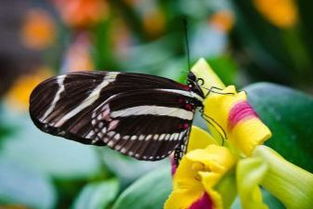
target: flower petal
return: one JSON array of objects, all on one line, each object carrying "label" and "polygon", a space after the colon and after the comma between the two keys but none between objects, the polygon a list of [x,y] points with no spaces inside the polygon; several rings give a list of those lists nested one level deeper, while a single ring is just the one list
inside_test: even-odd
[{"label": "flower petal", "polygon": [[223,83],[208,64],[204,58],[200,58],[193,67],[192,66],[191,72],[193,72],[197,78],[200,78],[204,80],[205,81],[201,87],[201,90],[204,92],[205,96],[208,92],[208,88],[209,90],[212,86],[220,88],[225,88],[225,86]]},{"label": "flower petal", "polygon": [[215,145],[209,145],[208,148],[195,150],[187,154],[186,157],[189,160],[193,162],[191,168],[200,172],[201,177],[205,177],[207,181],[204,183],[206,187],[211,187],[215,186],[219,179],[233,166],[235,162],[235,158],[227,148]]},{"label": "flower petal", "polygon": [[[229,149],[219,146],[214,145],[210,145],[205,149],[200,151],[205,151],[206,153],[200,161],[206,166],[206,171],[200,171],[198,172],[205,190],[209,195],[213,201],[214,208],[217,209],[230,205],[234,197],[234,191],[232,191],[232,188],[228,188],[229,192],[226,196],[222,195],[225,193],[220,193],[219,189],[226,185],[226,182],[230,187],[234,183],[229,182],[230,178],[225,177],[226,173],[230,172],[236,161],[235,157],[230,153]],[[192,155],[188,155],[191,159],[196,160],[199,156],[200,150],[197,149],[198,153],[193,152],[193,157]],[[198,158],[198,163],[200,160]]]},{"label": "flower petal", "polygon": [[202,198],[205,191],[208,194],[213,203],[215,209],[222,208],[222,199],[219,193],[215,191],[214,186],[219,183],[220,179],[234,166],[236,160],[227,148],[211,144],[206,149],[196,149],[189,152],[184,156],[174,176],[173,185],[173,191],[169,198],[165,204],[165,208],[175,209],[178,208],[188,208]]},{"label": "flower petal", "polygon": [[241,203],[243,209],[268,209],[267,205],[263,201],[261,192],[259,186],[267,171],[267,164],[263,162],[261,158],[245,158],[247,159],[240,160],[237,166],[237,170],[236,174],[238,191]]},{"label": "flower petal", "polygon": [[187,151],[187,153],[193,150],[198,149],[202,149],[206,147],[211,144],[217,144],[217,143],[213,137],[206,131],[196,126],[192,126],[191,132],[190,134],[188,146]]},{"label": "flower petal", "polygon": [[214,209],[213,203],[212,200],[208,194],[204,192],[204,193],[201,198],[192,204],[189,208],[190,209]]},{"label": "flower petal", "polygon": [[[269,129],[262,122],[258,117],[253,108],[249,105],[247,101],[247,97],[245,92],[237,92],[234,86],[229,86],[222,90],[218,93],[213,93],[206,98],[204,102],[204,114],[214,119],[215,122],[219,124],[214,127],[221,132],[220,128],[222,128],[226,134],[229,143],[239,150],[244,154],[249,156],[253,150],[256,145],[262,144],[266,140],[271,137],[271,133]],[[208,127],[212,129],[212,125]],[[211,131],[214,133],[214,130]]]},{"label": "flower petal", "polygon": [[225,208],[231,208],[232,205],[234,201],[237,196],[237,188],[236,183],[235,172],[232,171],[232,172],[227,173],[220,181],[216,186],[214,189],[217,191],[222,198],[223,206]]},{"label": "flower petal", "polygon": [[164,205],[164,209],[186,209],[190,207],[190,206],[201,198],[203,194],[203,191],[198,190],[194,190],[186,189],[180,188],[182,189],[177,189],[172,192],[169,197],[166,201]]},{"label": "flower petal", "polygon": [[312,208],[313,202],[313,174],[308,172],[301,168],[287,161],[283,158],[280,155],[270,148],[265,146],[259,146],[254,150],[253,156],[261,158],[268,166],[268,170],[265,175],[261,183],[264,188],[276,197],[289,209],[307,209]]}]

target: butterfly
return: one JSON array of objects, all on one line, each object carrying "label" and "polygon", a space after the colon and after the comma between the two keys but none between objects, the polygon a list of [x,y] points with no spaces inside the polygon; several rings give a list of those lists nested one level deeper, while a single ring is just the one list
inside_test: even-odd
[{"label": "butterfly", "polygon": [[176,160],[180,159],[185,151],[195,112],[197,108],[203,108],[204,93],[201,89],[201,83],[203,79],[196,78],[195,74],[190,71],[188,75],[187,84],[182,84],[166,78],[146,74],[99,71],[83,72],[70,73],[49,78],[38,85],[30,95],[30,116],[35,125],[41,130],[50,134],[77,141],[82,143],[103,146],[105,145],[124,154],[138,159],[151,161],[160,160],[168,156],[173,152]]}]

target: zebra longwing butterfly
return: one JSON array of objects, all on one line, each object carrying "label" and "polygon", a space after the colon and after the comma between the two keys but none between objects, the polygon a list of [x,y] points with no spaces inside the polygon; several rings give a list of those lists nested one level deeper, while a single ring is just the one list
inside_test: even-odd
[{"label": "zebra longwing butterfly", "polygon": [[33,90],[30,99],[30,115],[35,125],[44,132],[74,140],[86,144],[105,145],[122,153],[140,160],[159,160],[165,158],[175,150],[175,158],[180,158],[186,146],[194,114],[197,107],[201,107],[204,96],[196,77],[192,72],[189,73],[187,85],[181,84],[169,79],[145,74],[95,71],[89,72],[75,72],[57,76],[44,81]]}]

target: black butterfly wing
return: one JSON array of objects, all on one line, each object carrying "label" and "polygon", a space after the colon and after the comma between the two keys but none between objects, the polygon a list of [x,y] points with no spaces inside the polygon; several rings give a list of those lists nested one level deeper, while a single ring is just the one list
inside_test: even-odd
[{"label": "black butterfly wing", "polygon": [[185,103],[193,99],[185,86],[165,78],[142,74],[103,72],[81,72],[54,77],[42,83],[33,91],[30,101],[30,114],[35,124],[42,130],[51,134],[61,136],[87,144],[106,145],[127,155],[144,160],[158,160],[167,156],[181,143],[189,129],[192,121],[194,106]]},{"label": "black butterfly wing", "polygon": [[138,92],[130,91],[120,94],[99,106],[92,114],[91,123],[95,125],[86,133],[85,138],[89,139],[94,143],[103,142],[110,147],[123,153],[134,157],[138,159],[149,160],[156,160],[161,159],[167,156],[181,143],[191,124],[194,112],[191,110],[187,110],[182,107],[178,107],[178,103],[182,95],[166,92],[159,90],[142,90]]},{"label": "black butterfly wing", "polygon": [[143,74],[131,73],[105,72],[101,72],[77,72],[53,77],[43,82],[36,87],[32,93],[30,100],[30,111],[33,116],[43,118],[47,117],[52,117],[66,113],[80,104],[83,103],[87,104],[85,100],[89,99],[95,99],[93,106],[102,102],[103,100],[108,98],[113,95],[130,90],[135,90],[157,88],[180,89],[185,89],[186,86],[165,78]]}]

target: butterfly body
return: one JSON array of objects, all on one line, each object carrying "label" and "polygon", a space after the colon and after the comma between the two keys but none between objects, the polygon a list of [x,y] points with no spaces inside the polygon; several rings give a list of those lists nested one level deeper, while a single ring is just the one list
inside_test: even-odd
[{"label": "butterfly body", "polygon": [[37,86],[32,93],[30,99],[30,114],[33,121],[38,128],[45,132],[77,141],[85,144],[104,145],[140,160],[159,160],[164,158],[175,150],[177,159],[186,145],[195,111],[197,107],[201,108],[204,95],[200,88],[194,75],[190,73],[188,77],[188,86],[165,78],[145,74],[91,71],[88,72],[75,72],[50,78]]}]

